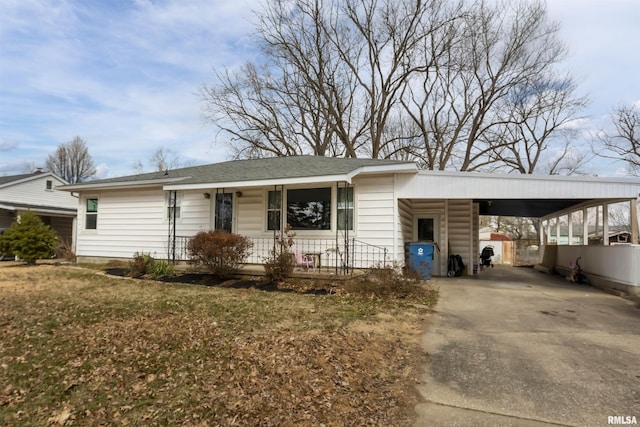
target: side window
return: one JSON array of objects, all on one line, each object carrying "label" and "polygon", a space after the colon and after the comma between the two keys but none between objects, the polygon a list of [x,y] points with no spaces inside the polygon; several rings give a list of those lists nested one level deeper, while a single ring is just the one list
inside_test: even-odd
[{"label": "side window", "polygon": [[97,229],[98,205],[98,198],[87,198],[86,200],[85,229],[89,230],[93,230]]},{"label": "side window", "polygon": [[167,209],[166,210],[167,214],[166,218],[169,219],[173,218],[174,212],[175,210],[175,219],[180,218],[181,212],[181,193],[171,191],[166,194],[165,202],[166,200],[166,205]]},{"label": "side window", "polygon": [[53,184],[51,180],[46,180],[46,190],[52,190],[53,188]]},{"label": "side window", "polygon": [[353,187],[344,187],[338,188],[337,195],[337,225],[339,230],[353,230],[354,220],[354,206]]},{"label": "side window", "polygon": [[267,230],[280,230],[281,224],[281,220],[282,196],[281,191],[268,191],[267,218]]}]

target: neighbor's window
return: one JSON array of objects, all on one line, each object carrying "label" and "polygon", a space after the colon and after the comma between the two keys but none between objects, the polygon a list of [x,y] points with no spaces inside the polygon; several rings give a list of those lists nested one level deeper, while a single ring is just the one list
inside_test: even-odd
[{"label": "neighbor's window", "polygon": [[52,186],[52,182],[51,180],[47,180],[46,183],[46,189],[48,190],[52,190],[53,184]]},{"label": "neighbor's window", "polygon": [[180,218],[181,210],[181,193],[169,191],[166,196],[167,215],[167,219],[174,218],[174,211],[175,213],[175,219]]},{"label": "neighbor's window", "polygon": [[354,206],[353,187],[344,187],[338,188],[337,195],[337,225],[339,230],[353,230],[354,212]]},{"label": "neighbor's window", "polygon": [[297,189],[287,190],[287,222],[295,230],[330,230],[331,224],[331,188]]},{"label": "neighbor's window", "polygon": [[268,191],[267,219],[267,230],[280,230],[281,224],[281,220],[282,196],[281,191]]},{"label": "neighbor's window", "polygon": [[87,198],[86,201],[85,229],[89,230],[93,230],[97,229],[98,204],[98,198]]}]

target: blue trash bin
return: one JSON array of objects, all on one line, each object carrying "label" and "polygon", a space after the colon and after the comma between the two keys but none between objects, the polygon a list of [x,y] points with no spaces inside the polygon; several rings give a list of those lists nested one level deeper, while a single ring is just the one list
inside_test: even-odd
[{"label": "blue trash bin", "polygon": [[408,244],[409,260],[409,266],[413,271],[417,273],[420,278],[425,279],[431,279],[432,275],[432,270],[434,258],[435,246],[433,243],[425,243],[417,242]]}]

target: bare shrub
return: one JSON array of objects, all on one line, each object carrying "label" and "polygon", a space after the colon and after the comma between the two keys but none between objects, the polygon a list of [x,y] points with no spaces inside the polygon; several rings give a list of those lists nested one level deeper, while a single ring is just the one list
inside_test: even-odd
[{"label": "bare shrub", "polygon": [[150,254],[141,253],[135,252],[133,258],[133,260],[129,262],[128,267],[128,275],[132,277],[139,278],[149,274],[152,270],[155,260]]},{"label": "bare shrub", "polygon": [[402,298],[421,295],[427,290],[431,291],[431,289],[419,276],[409,269],[404,272],[399,266],[385,266],[379,265],[368,270],[367,274],[349,281],[345,285],[346,290],[351,294],[364,295],[379,297],[387,297]]},{"label": "bare shrub", "polygon": [[57,259],[62,259],[70,262],[75,263],[77,258],[75,253],[70,242],[66,239],[59,239],[59,242],[56,251],[55,255]]},{"label": "bare shrub", "polygon": [[284,230],[284,235],[276,237],[276,244],[271,251],[269,256],[264,261],[265,276],[271,281],[279,282],[289,277],[295,268],[295,256],[291,249],[294,243],[295,232],[292,232],[289,224],[288,223]]},{"label": "bare shrub", "polygon": [[223,277],[231,275],[236,272],[240,264],[245,261],[253,244],[248,238],[240,235],[231,233],[221,230],[207,231],[200,232],[189,241],[187,247],[189,254],[196,263],[205,265],[209,271],[216,276]]}]

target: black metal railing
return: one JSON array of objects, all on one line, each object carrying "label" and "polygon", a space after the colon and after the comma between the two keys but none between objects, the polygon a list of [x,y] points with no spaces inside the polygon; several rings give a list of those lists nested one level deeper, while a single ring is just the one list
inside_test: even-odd
[{"label": "black metal railing", "polygon": [[[371,244],[354,238],[348,239],[294,239],[294,244],[290,250],[295,253],[312,257],[314,261],[314,267],[325,270],[333,270],[338,274],[348,274],[354,269],[363,269],[381,266],[390,266],[393,262],[389,257],[387,248]],[[249,264],[263,264],[267,258],[271,255],[274,248],[279,249],[273,237],[248,237],[253,244],[249,256],[245,262]],[[186,261],[190,259],[187,249],[187,245],[191,236],[176,236],[175,247],[175,261]]]}]

